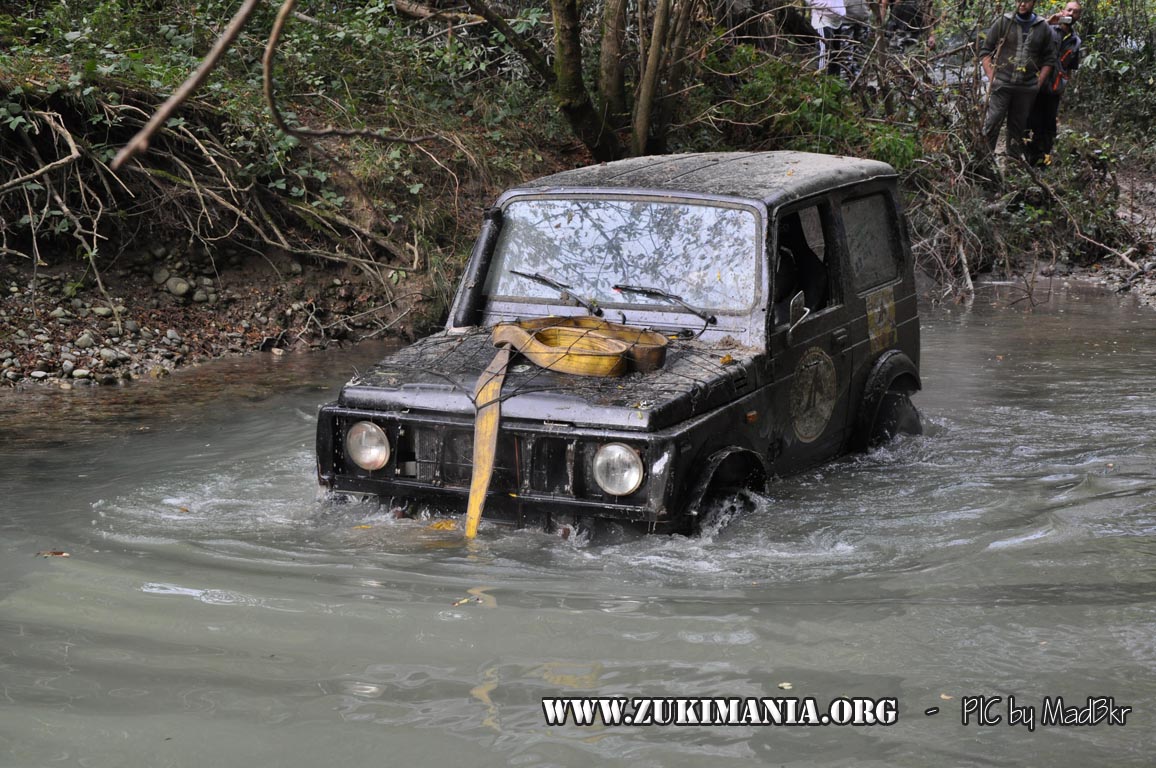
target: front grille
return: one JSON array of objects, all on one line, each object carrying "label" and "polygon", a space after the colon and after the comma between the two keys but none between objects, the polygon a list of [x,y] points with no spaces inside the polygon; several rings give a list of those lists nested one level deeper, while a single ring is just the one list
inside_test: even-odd
[{"label": "front grille", "polygon": [[529,477],[529,486],[531,490],[548,494],[573,496],[575,492],[575,465],[577,445],[575,441],[556,438],[534,437],[524,439],[527,454],[531,457],[530,465],[527,469]]},{"label": "front grille", "polygon": [[[430,485],[468,488],[471,482],[473,463],[473,432],[444,426],[430,426],[410,423],[398,426],[395,451],[394,478]],[[491,488],[514,491],[518,488],[519,467],[517,463],[518,449],[517,439],[511,435],[500,432],[494,471],[491,478]]]},{"label": "front grille", "polygon": [[[490,492],[513,496],[533,496],[615,504],[631,502],[627,499],[607,498],[589,475],[596,442],[543,434],[500,431]],[[337,463],[351,477],[387,482],[395,481],[401,486],[427,486],[433,488],[469,489],[473,468],[473,430],[456,424],[434,424],[370,418],[385,430],[391,444],[392,454],[388,466],[372,472],[360,469],[344,456],[342,439],[335,441]],[[366,417],[350,415],[337,417],[334,434],[343,436],[352,424]],[[645,495],[645,483],[638,495]]]},{"label": "front grille", "polygon": [[446,485],[452,486],[469,487],[472,475],[472,464],[473,436],[472,432],[453,431],[446,434],[443,444],[441,466],[442,478]]}]

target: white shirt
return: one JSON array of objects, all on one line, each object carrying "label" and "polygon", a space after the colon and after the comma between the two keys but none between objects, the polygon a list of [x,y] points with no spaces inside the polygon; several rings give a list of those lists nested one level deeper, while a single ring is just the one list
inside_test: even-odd
[{"label": "white shirt", "polygon": [[846,14],[845,0],[809,0],[809,6],[811,10],[811,26],[817,30],[825,28],[835,28],[841,25]]}]

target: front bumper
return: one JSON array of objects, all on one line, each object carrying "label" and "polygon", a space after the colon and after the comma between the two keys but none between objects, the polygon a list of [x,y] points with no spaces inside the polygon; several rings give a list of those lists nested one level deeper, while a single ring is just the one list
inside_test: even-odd
[{"label": "front bumper", "polygon": [[[675,529],[680,522],[670,512],[671,475],[675,456],[670,440],[636,432],[601,430],[549,423],[522,423],[502,422],[495,463],[485,507],[484,518],[524,525],[546,526],[586,518],[601,518],[645,524],[656,530]],[[473,422],[456,415],[362,410],[331,404],[321,408],[317,430],[318,475],[320,484],[333,492],[368,495],[403,501],[422,501],[448,512],[465,512],[472,472]],[[636,493],[621,497],[609,496],[593,481],[592,459],[599,446],[609,442],[623,442],[638,451],[647,475]],[[392,448],[390,460],[382,469],[368,472],[345,457],[344,434],[357,421],[371,421],[384,429]]]}]

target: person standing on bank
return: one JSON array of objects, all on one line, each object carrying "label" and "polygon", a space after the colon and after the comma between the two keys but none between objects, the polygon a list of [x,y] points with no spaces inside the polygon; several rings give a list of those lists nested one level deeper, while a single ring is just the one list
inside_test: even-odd
[{"label": "person standing on bank", "polygon": [[1057,118],[1061,98],[1072,72],[1079,67],[1082,54],[1080,38],[1073,26],[1082,13],[1082,7],[1077,0],[1070,0],[1062,12],[1049,17],[1048,23],[1051,27],[1057,52],[1055,69],[1043,83],[1037,95],[1029,116],[1028,127],[1030,138],[1026,149],[1028,160],[1034,165],[1048,165],[1051,161],[1051,156],[1057,132]]},{"label": "person standing on bank", "polygon": [[818,38],[818,71],[834,75],[839,74],[840,59],[843,43],[839,35],[839,28],[843,25],[847,11],[844,0],[810,0],[809,5],[811,12],[811,24]]},{"label": "person standing on bank", "polygon": [[1044,19],[1033,13],[1035,0],[1018,0],[1015,12],[1000,16],[990,28],[980,49],[982,67],[991,84],[983,130],[990,151],[994,153],[1002,124],[1006,117],[1008,154],[1014,157],[1021,156],[1028,117],[1041,84],[1049,77],[1055,65],[1056,51],[1051,29]]}]

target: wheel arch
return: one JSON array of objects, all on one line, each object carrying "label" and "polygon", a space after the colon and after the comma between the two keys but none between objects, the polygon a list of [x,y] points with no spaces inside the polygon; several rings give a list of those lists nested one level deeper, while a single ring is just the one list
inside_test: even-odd
[{"label": "wheel arch", "polygon": [[852,450],[863,450],[868,447],[881,406],[888,392],[899,392],[910,395],[922,389],[922,384],[918,369],[911,359],[901,350],[891,349],[881,354],[872,367],[864,386],[852,439]]},{"label": "wheel arch", "polygon": [[728,487],[743,488],[758,492],[766,492],[771,475],[765,458],[753,450],[736,446],[732,446],[717,451],[708,458],[705,466],[692,487],[686,509],[696,515],[703,501],[713,489]]}]

